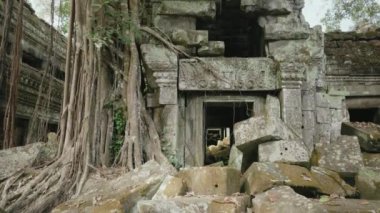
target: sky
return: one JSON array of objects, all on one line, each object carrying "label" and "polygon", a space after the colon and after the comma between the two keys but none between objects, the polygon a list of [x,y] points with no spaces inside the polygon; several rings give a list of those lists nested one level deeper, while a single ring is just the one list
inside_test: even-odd
[{"label": "sky", "polygon": [[[305,17],[305,18],[309,23],[311,27],[313,27],[317,25],[322,25],[321,20],[325,14],[328,9],[332,7],[332,0],[305,0],[305,8],[303,9],[303,13]],[[40,16],[44,13],[47,14],[43,10],[44,7],[41,4],[41,0],[30,0],[31,3],[33,7],[36,11],[36,14]],[[342,22],[341,28],[343,31],[347,31],[351,29],[353,27],[353,23],[347,20]],[[49,19],[49,16],[45,17],[45,18]],[[376,0],[379,2],[380,4],[380,0]],[[58,0],[55,1],[58,2]]]}]

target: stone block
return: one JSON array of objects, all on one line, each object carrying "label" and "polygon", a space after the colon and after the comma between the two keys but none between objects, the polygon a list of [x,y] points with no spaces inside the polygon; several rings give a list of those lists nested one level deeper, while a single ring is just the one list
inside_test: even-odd
[{"label": "stone block", "polygon": [[231,195],[235,193],[240,192],[240,180],[241,174],[239,170],[233,168],[223,167],[195,167],[191,168],[187,168],[183,169],[178,173],[177,177],[182,178],[187,186],[188,191],[192,192],[196,195]]},{"label": "stone block", "polygon": [[325,144],[329,144],[331,140],[330,141],[331,133],[331,124],[317,124],[316,127],[316,142],[319,143]]},{"label": "stone block", "polygon": [[363,151],[362,155],[365,168],[366,167],[377,169],[380,169],[380,153],[364,153]]},{"label": "stone block", "polygon": [[314,130],[316,125],[315,111],[308,111],[304,110],[303,112],[302,110],[303,120],[303,129],[309,130],[312,129]]},{"label": "stone block", "polygon": [[326,202],[322,202],[319,200],[314,200],[313,202],[314,204],[319,206],[324,209],[324,212],[335,213],[346,212],[344,213],[353,212],[361,213],[368,212],[366,213],[373,212],[379,212],[380,206],[380,201],[374,200],[349,199],[330,199]]},{"label": "stone block", "polygon": [[331,97],[327,94],[318,92],[315,97],[316,97],[316,105],[317,107],[328,108],[330,107],[329,98]]},{"label": "stone block", "polygon": [[246,195],[234,196],[229,196],[225,197],[212,195],[214,196],[206,196],[184,197],[179,197],[173,198],[166,200],[147,200],[139,201],[135,213],[153,213],[172,212],[207,213],[214,213],[218,212],[235,213],[245,212],[248,207],[251,207],[250,197]]},{"label": "stone block", "polygon": [[305,197],[296,193],[293,189],[287,186],[279,186],[256,196],[252,201],[253,207],[253,212],[258,213],[279,213],[283,212],[302,213],[320,213],[324,212],[322,207],[320,207],[317,203],[313,203],[312,201]]},{"label": "stone block", "polygon": [[234,144],[231,148],[228,164],[229,167],[236,169],[239,171],[242,171],[243,157],[243,152],[238,149]]},{"label": "stone block", "polygon": [[315,153],[314,159],[316,160],[315,164],[320,167],[328,169],[337,172],[341,175],[345,177],[351,177],[355,176],[358,172],[360,168],[364,166],[360,148],[359,142],[357,137],[345,136],[340,136],[337,141],[333,142],[330,144],[317,144],[315,150],[314,155]]},{"label": "stone block", "polygon": [[316,118],[317,123],[322,124],[330,124],[332,120],[331,119],[331,113],[329,108],[325,108],[317,107],[316,110],[316,116],[317,120]]},{"label": "stone block", "polygon": [[266,58],[234,58],[212,57],[201,58],[202,61],[194,59],[180,59],[179,80],[179,89],[187,91],[263,91],[274,90],[278,88],[277,71],[273,60]]},{"label": "stone block", "polygon": [[302,97],[302,108],[303,110],[307,110],[312,111],[310,110],[315,110],[315,91],[311,90],[303,90],[301,91]]},{"label": "stone block", "polygon": [[246,13],[251,13],[255,15],[259,14],[272,15],[286,15],[292,12],[292,8],[289,2],[290,1],[272,0],[268,0],[264,1],[258,0],[242,0],[240,5],[242,10]]},{"label": "stone block", "polygon": [[362,123],[359,122],[351,123],[346,122],[342,124],[342,134],[347,135],[355,136],[358,137],[360,143],[360,147],[365,151],[370,152],[380,152],[380,125],[379,125],[372,123],[366,123],[362,122]]},{"label": "stone block", "polygon": [[186,186],[184,182],[181,178],[179,178],[172,176],[168,175],[163,181],[157,192],[155,194],[152,199],[155,200],[160,200],[172,198],[178,196],[180,196],[185,195],[186,191]]},{"label": "stone block", "polygon": [[344,96],[328,96],[328,99],[329,107],[335,109],[341,110],[343,107],[343,102],[345,98]]},{"label": "stone block", "polygon": [[[125,174],[120,175],[112,179],[110,179],[96,175],[91,175],[86,182],[80,195],[59,205],[52,210],[53,213],[82,212],[131,212],[139,200],[151,199],[156,192],[164,178],[168,175],[173,175],[176,171],[171,165],[165,164],[159,164],[153,161],[149,161],[139,168]],[[115,172],[111,170],[104,172],[109,173]]]},{"label": "stone block", "polygon": [[348,196],[352,196],[356,194],[356,189],[345,182],[339,175],[339,174],[333,171],[319,167],[312,167],[311,169],[311,173],[314,179],[320,183],[320,187],[318,190],[320,193],[325,194],[331,195],[333,194],[345,197]]},{"label": "stone block", "polygon": [[217,56],[224,56],[225,49],[225,45],[224,41],[209,41],[208,44],[200,47],[197,52],[198,56],[204,57]]},{"label": "stone block", "polygon": [[252,154],[257,149],[259,144],[264,143],[269,141],[280,140],[284,140],[295,139],[296,137],[294,134],[282,120],[278,118],[267,118],[263,116],[258,117],[253,117],[244,121],[239,122],[234,125],[234,130],[235,146],[242,151]]},{"label": "stone block", "polygon": [[281,118],[281,108],[279,99],[276,97],[271,95],[267,95],[266,100],[265,109],[267,118],[268,117]]},{"label": "stone block", "polygon": [[154,17],[154,23],[153,21],[154,26],[158,28],[164,32],[170,34],[174,31],[172,30],[181,29],[192,30],[196,30],[196,18],[194,17],[173,16],[158,15]]},{"label": "stone block", "polygon": [[292,141],[288,140],[282,140],[280,141],[276,141],[264,143],[259,145],[259,149],[258,154],[259,158],[259,162],[274,162],[294,164],[301,165],[309,165],[310,156],[308,150],[305,146],[302,141],[296,140]]},{"label": "stone block", "polygon": [[303,136],[302,140],[303,140],[308,149],[309,153],[311,153],[314,148],[314,139],[315,129],[304,129],[303,132]]},{"label": "stone block", "polygon": [[174,44],[188,47],[188,46],[192,47],[193,46],[199,46],[206,45],[208,42],[208,31],[202,30],[190,30],[178,29],[174,29],[171,35],[171,38]]},{"label": "stone block", "polygon": [[206,19],[214,19],[216,14],[216,6],[215,1],[209,0],[200,0],[198,1],[162,1],[157,11],[158,14],[163,15],[183,16],[187,16]]},{"label": "stone block", "polygon": [[244,181],[243,186],[246,193],[252,195],[256,195],[265,191],[275,186],[281,185],[285,185],[293,187],[299,187],[310,190],[316,190],[320,187],[319,183],[313,178],[310,172],[306,168],[298,166],[278,163],[253,163],[249,168],[244,174]]},{"label": "stone block", "polygon": [[362,199],[375,200],[380,200],[380,170],[376,169],[372,169],[367,167],[364,167],[359,170],[359,172],[355,178],[355,182],[359,192]]},{"label": "stone block", "polygon": [[302,109],[301,90],[299,89],[293,89],[283,88],[280,93],[280,98],[282,110],[281,115],[284,122],[300,137],[302,136],[302,126],[303,122],[302,113]]},{"label": "stone block", "polygon": [[299,40],[306,39],[310,36],[310,31],[307,22],[299,18],[302,14],[298,16],[294,15],[282,16],[270,16],[260,17],[259,23],[265,30],[265,39],[273,41],[284,40]]},{"label": "stone block", "polygon": [[164,47],[158,45],[148,44],[144,44],[140,46],[142,54],[143,63],[146,70],[146,75],[147,81],[150,87],[157,89],[158,99],[158,103],[162,105],[166,105],[177,104],[177,89],[178,67],[178,58],[176,54],[168,49]]},{"label": "stone block", "polygon": [[0,181],[8,177],[17,171],[25,168],[33,166],[35,164],[41,163],[46,160],[51,160],[55,153],[58,148],[55,144],[34,143],[27,145],[8,149],[0,150]]}]

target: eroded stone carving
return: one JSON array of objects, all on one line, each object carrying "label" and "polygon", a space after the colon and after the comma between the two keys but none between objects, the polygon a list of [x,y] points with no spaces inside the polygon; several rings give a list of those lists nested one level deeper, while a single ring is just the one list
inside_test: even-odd
[{"label": "eroded stone carving", "polygon": [[222,90],[227,91],[238,90],[253,91],[274,90],[278,88],[277,75],[274,63],[271,59],[265,58],[208,58],[206,59],[197,60],[191,59],[184,59],[180,60],[179,77],[179,90],[193,90],[195,91],[200,90]]}]

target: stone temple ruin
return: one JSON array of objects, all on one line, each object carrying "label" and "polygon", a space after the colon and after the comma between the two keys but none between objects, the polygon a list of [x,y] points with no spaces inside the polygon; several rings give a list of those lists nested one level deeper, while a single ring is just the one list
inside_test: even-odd
[{"label": "stone temple ruin", "polygon": [[[24,13],[24,25],[22,45],[22,58],[21,75],[18,90],[19,92],[15,123],[16,141],[16,145],[20,146],[25,144],[29,122],[34,110],[39,91],[39,87],[42,80],[43,73],[47,65],[48,51],[48,45],[50,38],[50,25],[45,22],[36,16],[33,9],[27,4],[25,4]],[[56,31],[54,42],[53,67],[54,65],[52,80],[51,101],[48,109],[38,116],[42,119],[45,119],[49,121],[48,131],[57,131],[63,88],[65,56],[66,42],[66,38]],[[12,57],[11,52],[13,47],[14,37],[14,26],[16,22],[18,4],[14,4],[9,40],[7,48],[7,54],[5,63],[5,67],[8,71],[10,69]],[[1,85],[0,92],[0,129],[3,130],[3,122],[5,107],[7,102],[6,95],[9,82],[5,79],[5,83]],[[48,83],[45,82],[43,86],[43,97],[46,98],[48,89]],[[3,15],[4,11],[0,9],[0,23],[3,23]],[[0,131],[0,138],[3,139],[3,131]],[[0,148],[2,145],[2,141],[0,141]]]},{"label": "stone temple ruin", "polygon": [[[147,16],[143,23],[154,28],[183,52],[178,55],[168,47],[153,38],[143,37],[140,47],[143,63],[143,69],[148,85],[147,106],[151,111],[162,141],[163,150],[173,164],[183,167],[178,173],[153,162],[148,162],[140,168],[111,181],[96,179],[89,180],[81,196],[58,206],[52,212],[66,212],[71,209],[80,212],[103,212],[108,209],[130,212],[243,212],[252,207],[253,212],[311,212],[349,212],[353,209],[378,212],[380,203],[376,201],[335,199],[341,197],[380,200],[379,176],[380,162],[380,30],[323,33],[321,27],[310,28],[302,16],[303,0],[152,0],[146,2]],[[39,25],[26,32],[29,36],[24,42],[31,45],[24,52],[31,62],[41,61],[40,67],[24,64],[20,103],[29,107],[35,90],[34,84],[29,79],[43,67],[41,52],[42,47],[40,29],[48,26],[39,20]],[[63,50],[57,49],[57,69],[62,70]],[[318,195],[329,195],[328,203],[307,198],[319,198]],[[20,118],[27,118],[30,114],[19,112]],[[61,80],[57,79],[57,92],[61,87]],[[57,118],[58,108],[54,108],[53,118]]]},{"label": "stone temple ruin", "polygon": [[294,163],[307,162],[316,144],[334,144],[339,140],[341,133],[358,135],[354,131],[367,132],[368,128],[364,127],[357,128],[353,122],[380,122],[380,75],[379,46],[380,32],[323,33],[320,27],[310,28],[301,12],[304,5],[303,0],[287,1],[226,0],[218,1],[151,1],[151,17],[145,21],[167,35],[177,47],[184,51],[184,55],[177,55],[153,39],[141,45],[145,70],[151,92],[147,100],[148,105],[152,110],[168,153],[173,155],[183,166],[201,166],[214,163],[220,160],[229,161],[222,156],[228,156],[229,149],[247,152],[248,163],[259,160],[281,160],[291,159]]}]

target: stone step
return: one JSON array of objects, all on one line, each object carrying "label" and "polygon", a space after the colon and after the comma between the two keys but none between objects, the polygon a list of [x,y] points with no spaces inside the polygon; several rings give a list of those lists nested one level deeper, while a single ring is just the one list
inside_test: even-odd
[{"label": "stone step", "polygon": [[359,140],[360,146],[362,150],[370,152],[380,152],[380,125],[379,125],[372,123],[356,122],[352,123],[346,122],[347,123],[342,123],[342,134],[346,135],[357,136]]}]

